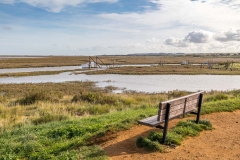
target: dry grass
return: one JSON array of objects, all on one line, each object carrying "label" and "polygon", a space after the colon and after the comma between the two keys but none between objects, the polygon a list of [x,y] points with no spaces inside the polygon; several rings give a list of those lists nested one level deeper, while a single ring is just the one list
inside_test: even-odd
[{"label": "dry grass", "polygon": [[41,67],[47,67],[66,66],[77,66],[88,61],[88,57],[86,56],[49,56],[49,57],[31,58],[32,59],[26,58],[16,58],[4,59],[0,60],[0,68],[22,68]]},{"label": "dry grass", "polygon": [[[124,64],[157,64],[161,62],[166,63],[178,63],[178,64],[184,61],[188,61],[191,63],[202,63],[206,62],[211,61],[215,63],[220,63],[229,61],[240,62],[240,56],[223,56],[207,55],[203,54],[200,56],[193,55],[171,56],[98,56],[103,62],[104,63],[108,65],[112,65],[113,63],[117,65]],[[49,57],[31,58],[32,59],[26,58],[18,58],[4,59],[0,60],[0,68],[20,68],[39,67],[43,67],[64,66],[75,66],[87,63],[90,57],[86,56],[47,56]],[[95,56],[91,58],[95,59]]]},{"label": "dry grass", "polygon": [[120,74],[139,75],[145,75],[164,74],[179,74],[194,75],[201,74],[220,75],[240,75],[240,68],[238,68],[234,67],[232,70],[228,69],[227,70],[222,67],[221,69],[217,69],[219,68],[216,66],[212,69],[210,69],[206,66],[205,65],[203,69],[201,66],[191,65],[164,65],[160,66],[153,66],[147,67],[149,66],[137,67],[125,67],[111,68],[104,70],[99,70],[91,72],[86,73],[89,74]]}]

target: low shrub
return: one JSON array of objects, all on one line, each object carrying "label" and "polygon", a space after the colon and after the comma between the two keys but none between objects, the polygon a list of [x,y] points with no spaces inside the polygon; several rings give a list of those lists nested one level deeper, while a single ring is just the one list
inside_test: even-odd
[{"label": "low shrub", "polygon": [[110,109],[110,107],[106,105],[102,106],[103,105],[94,105],[89,107],[86,109],[86,113],[87,112],[91,115],[99,115],[107,113],[109,113]]},{"label": "low shrub", "polygon": [[172,90],[174,91],[169,91],[168,94],[168,99],[181,97],[186,95],[190,93],[189,92],[176,90]]},{"label": "low shrub", "polygon": [[37,92],[35,93],[30,93],[25,96],[25,97],[20,99],[15,102],[16,103],[20,104],[21,105],[30,105],[35,103],[39,101],[46,101],[51,99],[49,95],[47,93],[43,92]]},{"label": "low shrub", "polygon": [[85,92],[81,92],[79,95],[75,95],[72,99],[72,100],[70,101],[75,102],[83,101],[96,104],[105,104],[114,105],[118,103],[118,98],[114,95],[107,95],[100,92],[89,92],[83,91]]},{"label": "low shrub", "polygon": [[46,123],[54,121],[60,121],[67,120],[68,118],[67,116],[59,115],[54,115],[47,114],[43,115],[40,117],[32,120],[32,123],[35,125]]},{"label": "low shrub", "polygon": [[[168,134],[166,138],[165,144],[168,145],[174,144],[179,145],[180,145],[182,140],[183,140],[183,137],[181,135],[173,134],[171,132],[169,133]],[[162,133],[152,132],[151,132],[148,137],[148,139],[152,140],[153,141],[159,141],[157,142],[161,143],[163,135]]]},{"label": "low shrub", "polygon": [[228,96],[226,94],[222,93],[216,93],[218,94],[211,95],[205,98],[205,101],[208,102],[213,101],[226,100],[228,99]]},{"label": "low shrub", "polygon": [[137,140],[136,145],[140,148],[146,147],[149,151],[162,151],[163,149],[163,147],[156,141],[151,141],[150,139],[146,138],[139,137]]}]

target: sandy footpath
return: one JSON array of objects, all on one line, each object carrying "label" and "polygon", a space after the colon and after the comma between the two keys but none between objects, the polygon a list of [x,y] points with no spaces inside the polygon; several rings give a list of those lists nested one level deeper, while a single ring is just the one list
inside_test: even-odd
[{"label": "sandy footpath", "polygon": [[[215,113],[201,116],[201,119],[207,119],[211,121],[215,129],[211,131],[205,131],[201,132],[200,136],[187,138],[182,145],[174,149],[169,150],[169,153],[151,152],[136,147],[136,139],[140,136],[146,137],[150,131],[158,131],[160,130],[141,125],[137,125],[129,130],[120,132],[116,134],[104,138],[109,139],[100,145],[105,151],[111,160],[150,160],[154,159],[169,160],[193,160],[197,159],[228,160],[240,160],[240,111],[234,111],[236,112],[231,112]],[[174,126],[180,119],[176,119],[171,121],[170,122],[170,128]]]}]

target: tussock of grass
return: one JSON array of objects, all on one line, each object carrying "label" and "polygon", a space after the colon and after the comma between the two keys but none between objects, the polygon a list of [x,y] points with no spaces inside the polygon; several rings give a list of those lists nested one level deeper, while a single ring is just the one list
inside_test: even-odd
[{"label": "tussock of grass", "polygon": [[155,141],[149,140],[151,139],[139,137],[137,140],[136,145],[140,148],[146,147],[149,151],[163,151],[163,147],[158,143]]},{"label": "tussock of grass", "polygon": [[[199,135],[201,131],[206,130],[211,130],[212,128],[212,124],[207,120],[201,120],[197,125],[194,121],[188,120],[186,121],[180,121],[173,129],[169,131],[166,138],[165,145],[181,145],[181,143],[184,139],[185,138],[189,136],[193,137]],[[139,137],[136,142],[136,143],[139,148],[143,148],[144,147],[151,151],[158,151],[162,152],[166,151],[164,149],[165,147],[161,144],[160,144],[162,141],[162,133],[155,132],[151,132],[147,138]]]}]

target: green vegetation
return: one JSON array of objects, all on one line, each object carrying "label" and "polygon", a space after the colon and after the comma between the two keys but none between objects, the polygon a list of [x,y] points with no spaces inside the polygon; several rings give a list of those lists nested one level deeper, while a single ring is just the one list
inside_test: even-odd
[{"label": "green vegetation", "polygon": [[[30,159],[45,159],[66,156],[69,152],[69,151],[77,153],[79,149],[85,146],[88,146],[88,141],[91,137],[103,135],[106,131],[110,130],[114,131],[126,129],[130,128],[139,119],[151,115],[152,108],[146,113],[144,109],[140,109],[136,111],[135,110],[118,113],[114,113],[106,115],[96,116],[90,118],[86,118],[71,120],[59,121],[37,125],[31,124],[23,126],[15,126],[12,130],[3,132],[0,136],[1,136],[0,153],[5,156],[9,156],[14,157],[21,159],[27,158]],[[98,149],[98,152],[102,153],[104,152]],[[81,156],[76,154],[75,156]]]},{"label": "green vegetation", "polygon": [[[213,129],[211,124],[210,121],[206,120],[200,120],[198,124],[191,120],[187,120],[189,121],[181,121],[172,129],[168,132],[166,139],[165,145],[176,145],[180,145],[181,143],[184,139],[185,138],[189,136],[193,137],[199,135],[201,131],[205,130],[209,130]],[[139,137],[136,142],[136,143],[139,148],[143,148],[144,147],[151,151],[159,151],[164,152],[166,147],[167,146],[160,144],[163,136],[162,133],[156,132],[151,132],[147,138]]]},{"label": "green vegetation", "polygon": [[[52,83],[30,84],[0,84],[0,159],[107,159],[102,149],[95,145],[95,138],[103,136],[107,133],[128,129],[137,123],[138,120],[157,114],[159,102],[189,94],[189,92],[181,91],[173,91],[165,93],[153,93],[155,94],[140,93],[131,91],[119,94],[110,93],[114,87],[109,86],[104,89],[97,88],[93,82],[68,82],[64,83]],[[231,112],[240,108],[240,90],[225,92],[218,92],[212,91],[205,94],[205,96],[202,110],[202,114],[206,114],[214,112],[228,111]],[[175,139],[170,132],[168,144],[180,144],[179,139]],[[153,148],[164,149],[156,143],[151,142],[148,148]],[[188,133],[184,130],[183,132],[188,134],[195,134],[195,132]],[[181,132],[176,129],[175,132]],[[147,139],[144,143],[148,143]]]}]

